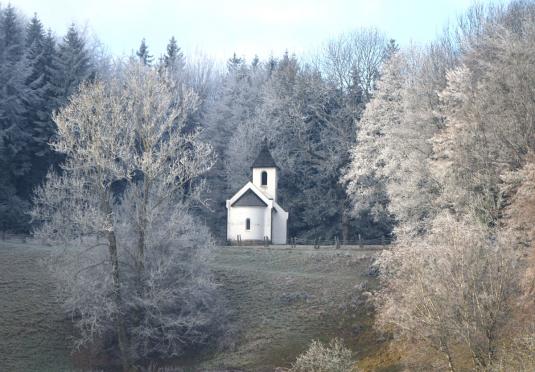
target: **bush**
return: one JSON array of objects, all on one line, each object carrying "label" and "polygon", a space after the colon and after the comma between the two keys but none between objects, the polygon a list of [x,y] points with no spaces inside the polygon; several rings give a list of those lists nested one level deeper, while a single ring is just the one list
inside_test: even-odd
[{"label": "bush", "polygon": [[327,346],[318,341],[313,341],[307,351],[300,355],[292,366],[289,372],[340,372],[357,371],[353,366],[355,362],[352,358],[352,352],[344,346],[341,340],[333,338]]}]

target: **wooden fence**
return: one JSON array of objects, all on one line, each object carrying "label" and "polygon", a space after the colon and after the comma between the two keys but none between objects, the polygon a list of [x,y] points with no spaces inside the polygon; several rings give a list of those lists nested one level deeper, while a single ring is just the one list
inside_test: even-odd
[{"label": "wooden fence", "polygon": [[[295,237],[289,238],[287,244],[293,248],[300,246],[312,246],[317,249],[321,247],[332,247],[339,249],[344,246],[358,247],[364,249],[370,249],[372,246],[384,248],[392,243],[392,239],[384,236],[370,239],[363,239],[359,236],[356,240],[342,240],[337,237],[330,239],[322,239],[318,238],[314,239],[307,239]],[[242,240],[240,235],[238,235],[236,240],[232,241],[227,241],[227,245],[249,246],[253,245],[266,247],[271,245],[271,241],[266,237],[261,241],[250,241]]]},{"label": "wooden fence", "polygon": [[391,239],[387,237],[381,237],[370,239],[363,239],[359,237],[359,238],[355,240],[342,240],[337,237],[329,240],[316,238],[317,239],[304,239],[295,237],[289,238],[288,244],[293,247],[301,246],[303,245],[312,246],[317,249],[323,246],[333,246],[338,249],[344,246],[350,246],[363,248],[371,246],[380,246],[385,247],[391,243]]}]

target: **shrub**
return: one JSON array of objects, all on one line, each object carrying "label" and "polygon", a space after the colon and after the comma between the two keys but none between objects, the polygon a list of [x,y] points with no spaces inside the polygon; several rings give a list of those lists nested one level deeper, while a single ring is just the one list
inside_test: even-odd
[{"label": "shrub", "polygon": [[308,350],[299,356],[292,366],[289,372],[340,372],[357,371],[353,366],[355,362],[352,358],[352,352],[344,346],[341,340],[333,338],[327,346],[318,341],[312,341],[312,342]]}]

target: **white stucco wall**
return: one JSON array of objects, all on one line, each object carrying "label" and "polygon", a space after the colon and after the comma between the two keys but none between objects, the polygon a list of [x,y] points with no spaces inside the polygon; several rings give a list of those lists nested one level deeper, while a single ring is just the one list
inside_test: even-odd
[{"label": "white stucco wall", "polygon": [[[276,201],[278,177],[277,170],[276,168],[253,168],[253,181],[252,179],[253,184],[261,190],[267,197]],[[261,175],[263,171],[266,171],[268,177],[266,186],[261,186]]]},{"label": "white stucco wall", "polygon": [[[242,241],[252,240],[261,241],[266,237],[274,244],[287,244],[287,225],[288,213],[281,208],[274,200],[268,198],[262,190],[251,182],[249,182],[230,199],[226,201],[227,213],[227,239],[231,241],[236,241],[240,235]],[[239,198],[245,194],[249,189],[257,194],[262,201],[267,205],[264,206],[232,206]],[[276,170],[272,168],[272,181],[276,186]],[[251,222],[250,230],[246,230],[246,221],[248,217]],[[261,177],[261,170],[256,176]],[[268,174],[268,184],[270,180]],[[260,182],[260,177],[257,181]]]},{"label": "white stucco wall", "polygon": [[287,225],[288,213],[283,211],[278,211],[277,213],[273,213],[272,221],[273,227],[273,231],[272,242],[274,244],[287,244]]},{"label": "white stucco wall", "polygon": [[[271,208],[263,207],[250,207],[242,206],[244,207],[237,206],[228,208],[227,213],[227,240],[237,240],[237,236],[240,235],[242,240],[263,240],[265,235],[266,236],[270,237],[271,233],[271,226],[266,234],[266,230],[267,225],[271,225],[270,221],[266,221],[266,211]],[[250,217],[251,223],[251,229],[246,231],[246,219]]]}]

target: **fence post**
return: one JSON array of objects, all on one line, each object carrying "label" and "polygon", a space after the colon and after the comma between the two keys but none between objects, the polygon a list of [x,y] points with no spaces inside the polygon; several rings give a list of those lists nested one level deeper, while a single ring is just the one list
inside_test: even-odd
[{"label": "fence post", "polygon": [[240,246],[241,244],[241,237],[238,233],[237,238],[237,245]]},{"label": "fence post", "polygon": [[340,249],[340,241],[337,235],[335,238],[335,243],[336,249]]},{"label": "fence post", "polygon": [[358,237],[358,243],[360,248],[363,248],[363,244],[362,242],[361,235],[359,232]]},{"label": "fence post", "polygon": [[269,242],[268,244],[269,241],[267,236],[265,236],[264,239],[264,246],[267,247],[269,246]]}]

